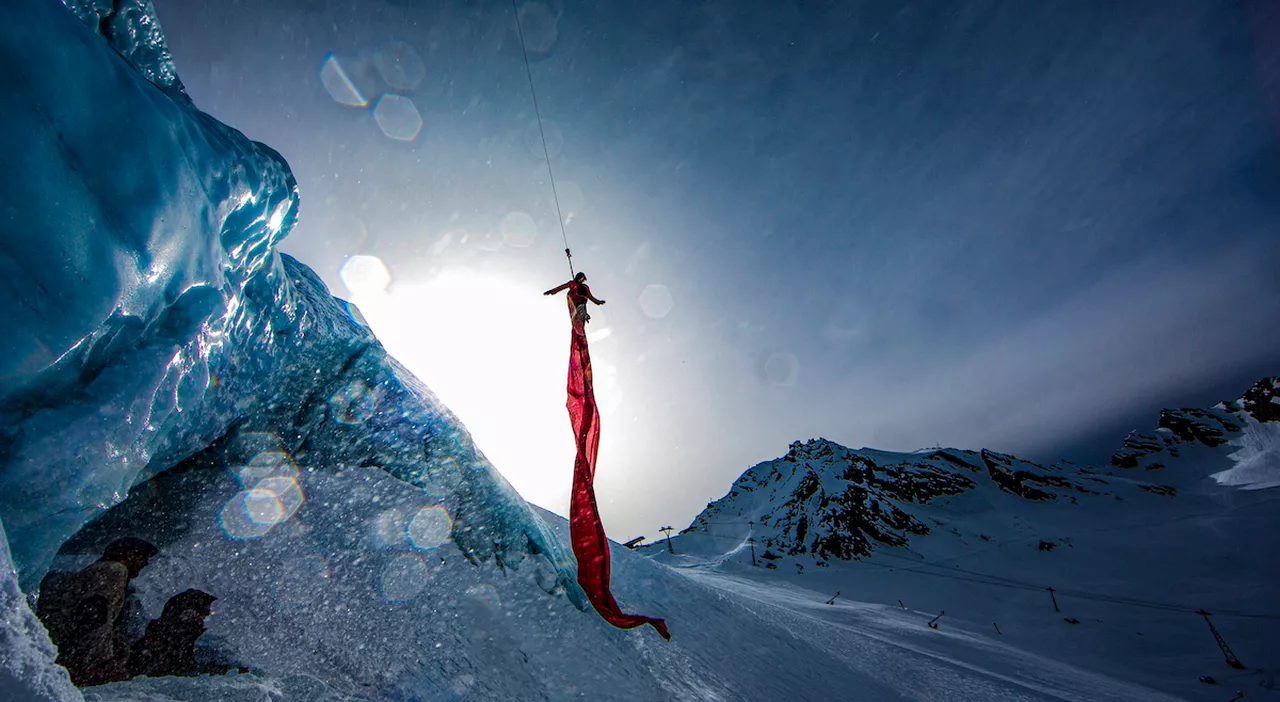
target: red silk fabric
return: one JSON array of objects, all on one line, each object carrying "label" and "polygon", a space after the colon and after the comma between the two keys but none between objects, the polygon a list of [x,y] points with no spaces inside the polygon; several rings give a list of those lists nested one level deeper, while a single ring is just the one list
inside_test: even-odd
[{"label": "red silk fabric", "polygon": [[610,590],[610,559],[608,542],[600,518],[593,486],[600,431],[600,423],[593,391],[592,368],[583,321],[575,319],[572,337],[567,390],[567,406],[577,445],[570,513],[570,532],[573,550],[578,563],[578,582],[599,615],[613,626],[628,629],[648,624],[653,626],[664,639],[670,640],[670,634],[663,619],[623,613]]}]

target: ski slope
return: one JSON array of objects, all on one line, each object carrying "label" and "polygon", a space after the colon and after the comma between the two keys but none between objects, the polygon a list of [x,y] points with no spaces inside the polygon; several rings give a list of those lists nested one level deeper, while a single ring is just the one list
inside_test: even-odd
[{"label": "ski slope", "polygon": [[1099,700],[1166,701],[1180,698],[1019,649],[981,631],[944,621],[936,631],[925,625],[936,613],[845,600],[826,606],[823,594],[788,583],[764,583],[744,578],[689,569],[685,575],[750,604],[758,616],[772,621],[779,629],[817,641],[848,667],[891,688],[900,700]]},{"label": "ski slope", "polygon": [[[1240,461],[1258,467],[1257,441],[1257,429],[1197,441],[1172,442],[1154,456],[1165,463],[1155,469],[1063,465],[1046,468],[1005,456],[992,467],[1046,478],[1036,494],[975,469],[979,452],[896,454],[865,449],[853,450],[820,440],[793,444],[787,456],[755,466],[670,542],[659,540],[638,549],[653,559],[739,595],[827,621],[835,619],[899,643],[904,622],[914,644],[958,631],[967,644],[962,654],[942,646],[925,650],[976,664],[979,669],[1014,680],[1046,683],[1040,691],[1073,699],[1105,699],[1080,680],[1123,691],[1128,684],[1148,694],[1207,701],[1230,698],[1238,688],[1254,697],[1276,693],[1279,569],[1274,554],[1280,552],[1280,495],[1269,489],[1241,490],[1218,477]],[[1242,672],[1229,668],[1199,610],[1203,608],[1246,666]],[[857,543],[849,529],[872,535],[859,557],[846,561],[823,549],[834,543]],[[1055,688],[1065,669],[1079,679],[1073,688]],[[1006,675],[995,661],[1016,661],[1017,674]],[[866,487],[865,501],[841,499],[845,495]],[[893,530],[914,520],[929,530]],[[923,624],[945,610],[936,632]],[[849,616],[836,616],[841,602],[851,607]],[[836,607],[821,605],[839,591]],[[1214,677],[1218,685],[1201,683],[1200,676]],[[927,476],[922,484],[902,475]],[[1271,379],[1254,387],[1275,388]],[[889,485],[882,475],[900,476]]]}]

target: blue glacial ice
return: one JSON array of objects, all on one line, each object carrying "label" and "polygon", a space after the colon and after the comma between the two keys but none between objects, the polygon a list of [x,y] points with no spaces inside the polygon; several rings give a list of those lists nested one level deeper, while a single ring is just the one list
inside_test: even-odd
[{"label": "blue glacial ice", "polygon": [[87,25],[97,31],[110,46],[130,63],[143,77],[179,101],[190,102],[175,69],[157,16],[151,0],[63,0],[64,5]]},{"label": "blue glacial ice", "polygon": [[[260,436],[297,462],[330,470],[371,467],[438,495],[461,555],[472,562],[517,566],[529,553],[552,562],[561,590],[579,601],[571,562],[540,520],[475,447],[467,432],[431,392],[387,355],[353,308],[331,296],[313,272],[273,248],[296,221],[299,199],[290,168],[278,154],[197,110],[182,93],[149,2],[67,2],[75,14],[49,0],[15,0],[0,31],[0,61],[9,84],[0,97],[0,144],[7,166],[0,175],[0,271],[7,283],[0,291],[7,326],[0,352],[0,511],[23,589],[36,587],[63,543],[90,521],[125,499],[130,489],[212,445],[256,446]],[[242,509],[287,507],[289,491],[276,474]]]},{"label": "blue glacial ice", "polygon": [[31,610],[24,594],[19,588],[2,525],[0,525],[0,691],[7,702],[74,702],[82,699],[81,694],[72,684],[66,670],[53,664],[56,652],[43,627]]}]

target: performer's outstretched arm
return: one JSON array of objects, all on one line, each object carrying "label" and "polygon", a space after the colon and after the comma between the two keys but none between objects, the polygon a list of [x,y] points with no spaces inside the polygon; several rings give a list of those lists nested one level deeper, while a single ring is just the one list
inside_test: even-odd
[{"label": "performer's outstretched arm", "polygon": [[573,281],[569,281],[543,293],[545,295],[552,295],[557,293],[567,288],[571,285]]}]

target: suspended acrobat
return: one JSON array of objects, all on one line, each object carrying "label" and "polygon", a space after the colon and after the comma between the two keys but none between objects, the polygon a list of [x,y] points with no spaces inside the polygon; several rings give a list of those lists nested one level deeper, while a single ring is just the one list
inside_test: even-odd
[{"label": "suspended acrobat", "polygon": [[587,300],[602,306],[606,301],[597,299],[592,294],[589,287],[586,283],[587,277],[585,273],[577,272],[573,279],[543,293],[550,296],[568,288],[567,299],[574,329],[576,333],[584,333],[585,324],[591,320],[586,308]]},{"label": "suspended acrobat", "polygon": [[599,615],[613,626],[629,629],[648,624],[654,627],[665,640],[671,638],[664,620],[623,612],[610,591],[610,560],[608,540],[601,522],[593,485],[600,434],[600,420],[594,396],[592,370],[584,324],[591,319],[586,311],[587,300],[599,305],[606,301],[594,298],[587,285],[585,273],[577,273],[572,280],[544,293],[549,296],[567,288],[569,305],[573,321],[568,376],[566,404],[575,436],[576,452],[570,510],[570,534],[573,551],[578,563],[578,582]]}]

